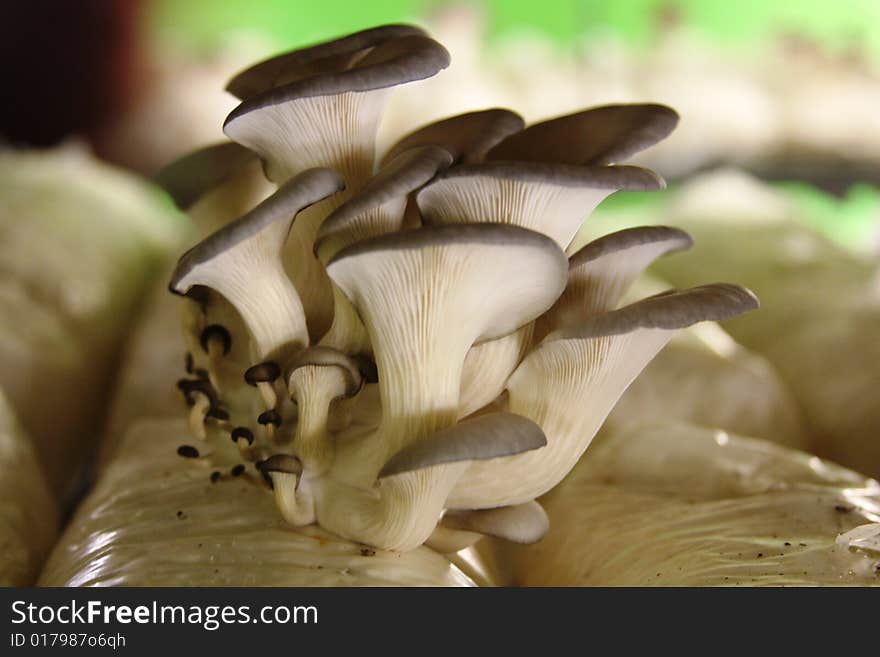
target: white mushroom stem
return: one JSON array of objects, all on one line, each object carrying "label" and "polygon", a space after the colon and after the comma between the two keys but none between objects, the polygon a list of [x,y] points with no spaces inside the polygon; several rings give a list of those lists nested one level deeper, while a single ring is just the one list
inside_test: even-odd
[{"label": "white mushroom stem", "polygon": [[266,410],[274,409],[277,405],[278,399],[273,382],[263,381],[256,384],[258,390],[266,407]]},{"label": "white mushroom stem", "polygon": [[531,343],[534,324],[530,323],[515,332],[503,337],[477,344],[469,350],[463,367],[458,417],[465,417],[495,400],[503,391],[510,376],[522,360]]},{"label": "white mushroom stem", "polygon": [[368,489],[350,487],[333,479],[323,479],[317,518],[321,526],[348,539],[390,550],[406,551],[421,545],[433,532],[443,512],[445,499],[449,491],[468,466],[466,462],[438,466],[414,472],[409,472],[384,479]]},{"label": "white mushroom stem", "polygon": [[476,463],[465,473],[450,495],[447,507],[457,509],[476,509],[521,504],[541,496],[561,481],[584,452],[616,402],[632,381],[674,334],[676,329],[707,319],[724,319],[757,307],[757,299],[745,289],[726,285],[712,285],[679,292],[665,293],[597,317],[575,331],[552,334],[522,362],[508,382],[508,411],[530,418],[543,429],[548,441],[547,447],[537,452]]},{"label": "white mushroom stem", "polygon": [[197,392],[189,414],[189,426],[192,434],[201,440],[206,440],[206,432],[204,424],[209,410],[211,406],[211,402],[207,395]]},{"label": "white mushroom stem", "polygon": [[283,472],[269,472],[273,484],[275,501],[284,520],[295,527],[305,526],[315,522],[315,507],[308,485],[300,485],[300,475]]},{"label": "white mushroom stem", "polygon": [[333,319],[329,330],[321,338],[318,344],[338,350],[344,353],[370,355],[372,351],[368,336],[362,322],[353,306],[337,286],[331,283],[333,302]]},{"label": "white mushroom stem", "polygon": [[288,382],[288,389],[291,397],[297,404],[299,412],[294,439],[294,455],[302,462],[304,470],[312,474],[321,474],[329,468],[333,460],[334,448],[328,429],[329,408],[333,400],[345,394],[348,387],[348,380],[343,368],[330,366],[305,365],[293,371]]}]

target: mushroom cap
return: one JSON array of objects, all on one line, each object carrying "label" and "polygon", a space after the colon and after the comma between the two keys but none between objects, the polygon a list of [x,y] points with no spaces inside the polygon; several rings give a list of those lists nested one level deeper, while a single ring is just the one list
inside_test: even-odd
[{"label": "mushroom cap", "polygon": [[169,288],[173,293],[182,294],[188,290],[181,287],[181,282],[192,270],[195,266],[208,261],[256,234],[274,222],[285,220],[290,221],[303,209],[345,188],[344,181],[338,173],[330,169],[315,168],[307,170],[296,176],[280,187],[277,192],[268,198],[251,211],[217,231],[193,247],[181,256],[170,281]]},{"label": "mushroom cap", "polygon": [[344,396],[351,396],[357,393],[363,385],[364,380],[360,372],[359,365],[355,359],[335,349],[317,344],[299,352],[286,365],[288,381],[296,369],[307,366],[330,367],[339,367],[345,375],[346,387]]},{"label": "mushroom cap", "polygon": [[486,154],[488,160],[511,160],[534,161],[574,164],[604,164],[618,162],[662,140],[673,131],[678,121],[678,114],[667,106],[656,104],[622,104],[602,106],[536,123],[506,138]]},{"label": "mushroom cap", "polygon": [[442,522],[443,526],[453,529],[476,532],[520,544],[533,544],[541,540],[549,531],[550,521],[545,511],[537,501],[530,501],[518,505],[470,511],[456,511],[447,513]]},{"label": "mushroom cap", "polygon": [[518,225],[547,235],[564,249],[568,247],[584,220],[599,203],[616,190],[623,189],[652,190],[662,188],[664,183],[653,171],[629,166],[589,166],[535,162],[499,162],[457,166],[446,170],[417,194],[417,201],[425,224],[488,223],[501,223]]},{"label": "mushroom cap", "polygon": [[241,426],[233,429],[231,433],[231,438],[233,442],[237,442],[239,439],[244,438],[251,446],[254,442],[255,438],[252,431],[246,427]]},{"label": "mushroom cap", "polygon": [[546,337],[545,341],[564,339],[586,339],[627,333],[640,329],[654,329],[673,330],[686,327],[702,321],[721,321],[758,308],[760,304],[756,295],[745,287],[724,283],[716,283],[680,290],[670,290],[641,300],[619,309],[591,317],[579,326],[557,330]]},{"label": "mushroom cap", "polygon": [[661,256],[688,248],[694,243],[690,235],[678,229],[664,226],[645,226],[625,229],[603,236],[583,246],[569,259],[569,274],[566,289],[551,309],[538,320],[536,330],[537,342],[548,333],[565,326],[579,325],[588,317],[615,309],[626,291],[651,263]]},{"label": "mushroom cap", "polygon": [[496,412],[469,419],[441,430],[400,450],[386,462],[379,474],[379,479],[443,464],[477,460],[483,460],[516,454],[540,448],[547,444],[544,434],[539,426],[527,418],[512,413]]},{"label": "mushroom cap", "polygon": [[[597,166],[520,161],[489,161],[480,163],[455,166],[439,174],[434,182],[424,188],[418,195],[418,200],[426,205],[431,195],[454,193],[449,189],[451,185],[466,184],[470,180],[481,177],[564,187],[587,187],[597,189],[651,191],[665,188],[665,182],[659,175],[648,169],[629,165]],[[420,209],[427,210],[420,203]]]},{"label": "mushroom cap", "polygon": [[657,225],[629,228],[607,234],[588,243],[570,257],[570,270],[582,264],[593,261],[604,256],[642,246],[662,243],[664,248],[663,254],[688,249],[693,245],[693,239],[686,231],[673,227]]},{"label": "mushroom cap", "polygon": [[168,193],[178,208],[185,211],[195,204],[203,195],[218,187],[249,164],[258,160],[256,153],[234,142],[222,142],[199,149],[168,164],[153,176],[153,181]]},{"label": "mushroom cap", "polygon": [[[365,290],[374,284],[383,290],[388,284],[404,285],[406,273],[414,266],[423,269],[442,266],[458,269],[452,265],[456,252],[460,253],[467,270],[460,273],[464,276],[480,277],[469,281],[474,288],[473,299],[480,297],[484,311],[474,342],[495,338],[513,332],[549,308],[562,292],[567,278],[568,263],[563,252],[554,241],[542,234],[516,226],[500,224],[458,224],[430,227],[378,236],[354,244],[337,253],[328,263],[327,270],[331,277],[363,313],[356,298],[358,290]],[[368,308],[379,299],[364,299]],[[398,299],[386,298],[382,303],[394,304]],[[427,251],[435,251],[437,256],[429,257]],[[494,286],[484,292],[484,286]]]},{"label": "mushroom cap", "polygon": [[346,71],[370,50],[386,41],[411,36],[426,36],[425,32],[418,27],[402,24],[389,24],[361,31],[339,38],[326,41],[271,57],[250,67],[234,76],[225,87],[227,91],[242,100],[276,87],[316,75]]},{"label": "mushroom cap", "polygon": [[456,162],[472,163],[482,161],[489,150],[510,135],[522,130],[526,124],[521,116],[507,109],[494,108],[486,110],[464,113],[428,124],[404,136],[393,145],[382,158],[383,165],[401,153],[416,146],[433,145],[439,146],[450,152]]},{"label": "mushroom cap", "polygon": [[382,40],[360,58],[354,58],[350,68],[339,70],[311,70],[307,68],[290,74],[294,80],[278,86],[265,89],[249,96],[229,114],[224,123],[224,130],[237,119],[253,111],[303,98],[334,95],[349,92],[363,92],[390,87],[430,77],[449,65],[449,54],[443,46],[426,36],[418,34],[409,34],[403,36]]},{"label": "mushroom cap", "polygon": [[250,386],[255,386],[259,383],[268,382],[273,382],[279,378],[281,374],[281,368],[275,361],[266,361],[252,366],[245,371],[244,379]]},{"label": "mushroom cap", "polygon": [[208,353],[208,346],[212,337],[219,338],[223,344],[223,354],[227,355],[231,349],[232,343],[232,339],[228,329],[219,324],[210,324],[202,331],[199,337],[199,342],[204,352]]},{"label": "mushroom cap", "polygon": [[273,455],[257,464],[258,469],[264,474],[277,473],[300,475],[302,474],[302,464],[296,457],[286,454],[281,453]]},{"label": "mushroom cap", "polygon": [[345,229],[360,217],[386,203],[407,195],[433,179],[437,173],[452,164],[452,156],[445,149],[435,146],[412,147],[386,163],[358,194],[340,206],[325,219],[318,232],[316,248],[321,240],[331,234]]}]

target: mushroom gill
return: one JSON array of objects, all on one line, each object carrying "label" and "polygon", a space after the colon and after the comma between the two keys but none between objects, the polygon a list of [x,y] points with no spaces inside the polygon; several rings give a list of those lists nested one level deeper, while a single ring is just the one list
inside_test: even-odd
[{"label": "mushroom gill", "polygon": [[[181,207],[196,208],[206,237],[181,257],[170,290],[187,297],[188,377],[179,382],[197,443],[180,453],[190,465],[214,464],[273,495],[283,519],[296,526],[315,524],[341,537],[378,548],[403,551],[427,544],[443,551],[457,550],[487,535],[522,543],[538,542],[548,529],[548,516],[534,499],[554,487],[573,467],[624,390],[678,329],[705,320],[722,320],[757,307],[756,297],[742,287],[718,284],[667,292],[618,308],[624,291],[656,257],[691,246],[689,235],[667,227],[636,228],[600,238],[569,257],[566,252],[591,210],[616,189],[657,190],[664,185],[657,173],[618,162],[664,138],[678,121],[674,110],[658,105],[606,106],[527,126],[515,112],[497,108],[466,113],[433,123],[402,137],[378,163],[374,143],[382,105],[393,86],[432,76],[448,65],[447,51],[417,28],[392,24],[271,58],[239,75],[228,86],[243,102],[226,120],[225,131],[236,143],[210,147],[169,167],[159,176]],[[280,187],[264,200],[244,193],[258,157],[267,178]]]}]

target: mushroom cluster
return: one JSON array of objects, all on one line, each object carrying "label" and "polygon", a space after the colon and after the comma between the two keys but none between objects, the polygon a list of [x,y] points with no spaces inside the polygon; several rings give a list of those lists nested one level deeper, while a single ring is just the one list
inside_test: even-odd
[{"label": "mushroom cluster", "polygon": [[536,499],[557,485],[578,461],[620,395],[677,330],[703,320],[722,320],[758,307],[756,296],[738,285],[714,284],[662,293],[618,308],[627,286],[658,256],[690,247],[689,235],[670,227],[633,228],[605,236],[572,253],[566,253],[584,219],[615,190],[656,190],[664,183],[653,171],[618,163],[669,135],[678,120],[674,110],[654,104],[603,106],[527,126],[516,113],[503,109],[478,110],[436,122],[407,134],[378,159],[374,142],[384,103],[395,86],[434,76],[450,63],[447,51],[416,26],[386,25],[274,57],[237,74],[227,88],[242,101],[223,125],[231,142],[209,147],[169,165],[157,178],[206,236],[179,259],[169,289],[183,297],[188,376],[177,383],[189,406],[194,443],[178,450],[216,482],[235,475],[272,490],[282,517],[294,526],[318,525],[344,538],[382,549],[405,551],[425,543],[444,552],[458,551],[486,534],[528,544],[542,538],[549,521]]}]

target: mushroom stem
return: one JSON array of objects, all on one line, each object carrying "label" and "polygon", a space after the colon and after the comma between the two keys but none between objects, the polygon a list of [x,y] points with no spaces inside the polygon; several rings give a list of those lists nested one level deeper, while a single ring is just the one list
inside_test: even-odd
[{"label": "mushroom stem", "polygon": [[294,439],[294,454],[302,461],[304,469],[313,474],[321,474],[329,468],[333,460],[334,448],[327,427],[330,405],[333,400],[345,393],[347,386],[344,370],[337,367],[304,366],[298,368],[291,374],[288,385],[291,398],[297,402],[299,414]]},{"label": "mushroom stem", "polygon": [[207,395],[200,393],[195,393],[195,399],[189,414],[189,426],[192,434],[201,440],[206,440],[206,432],[204,424],[207,414],[211,407],[211,401]]},{"label": "mushroom stem", "polygon": [[314,502],[307,486],[300,484],[301,475],[283,472],[271,472],[270,475],[273,485],[275,501],[285,521],[296,527],[305,526],[315,522],[315,513]]},{"label": "mushroom stem", "polygon": [[262,382],[258,382],[256,386],[263,400],[267,411],[275,408],[278,401],[277,394],[274,387],[274,383],[266,381]]}]

